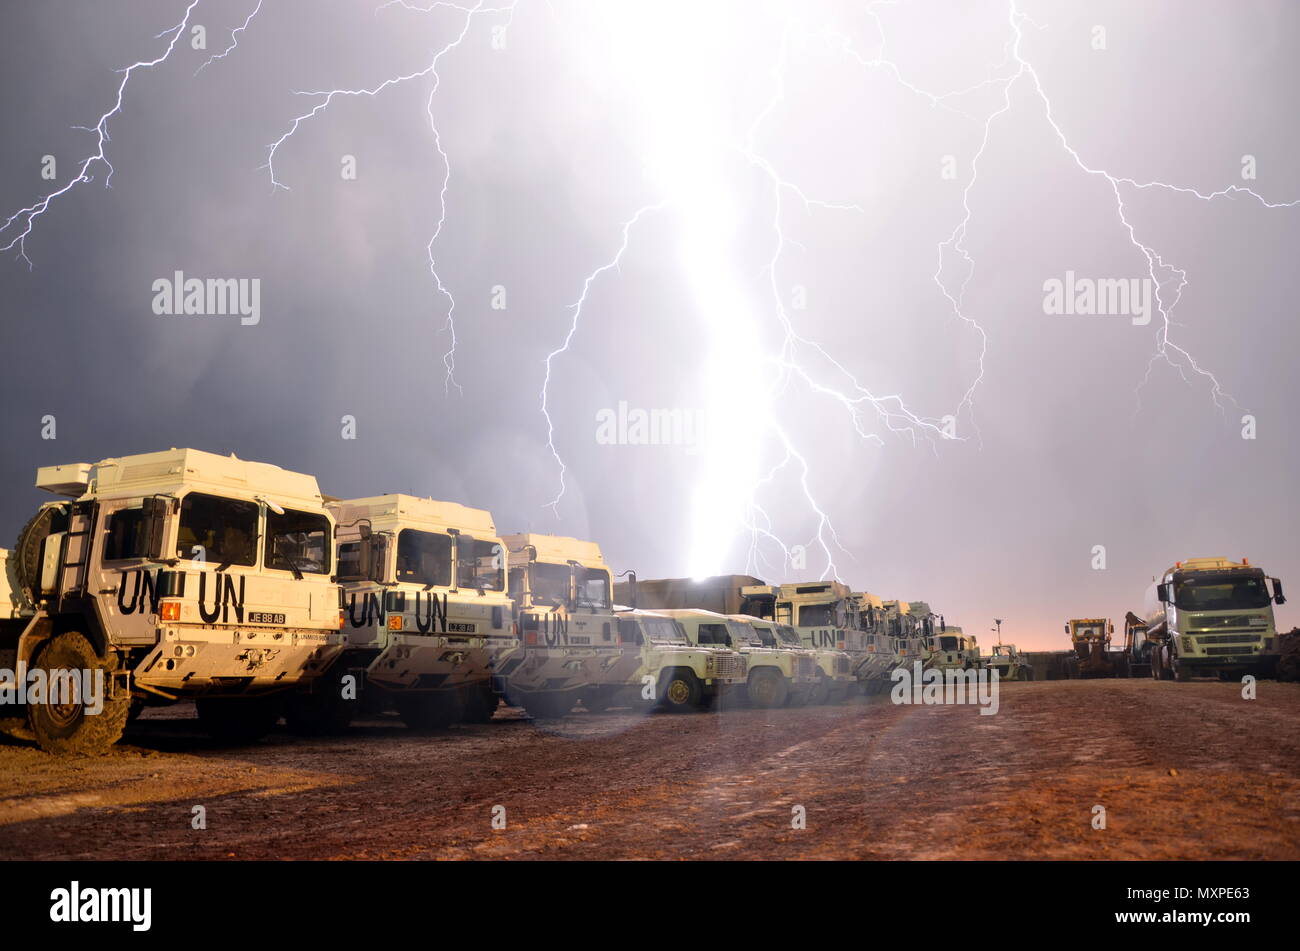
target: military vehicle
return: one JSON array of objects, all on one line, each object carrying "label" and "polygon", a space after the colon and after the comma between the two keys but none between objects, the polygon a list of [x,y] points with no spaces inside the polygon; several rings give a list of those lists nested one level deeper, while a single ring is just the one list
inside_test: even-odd
[{"label": "military vehicle", "polygon": [[[378,694],[379,706],[393,705],[408,727],[432,730],[458,721],[483,722],[490,719],[499,704],[495,686],[508,675],[519,645],[512,603],[506,592],[505,549],[488,511],[400,493],[329,502],[338,523],[339,579],[343,586],[345,652],[325,682],[341,679],[348,671],[365,670],[365,690]],[[339,690],[319,691],[316,703],[296,715],[303,729],[340,727],[349,720],[356,703],[338,702]]]},{"label": "military vehicle", "polygon": [[1159,646],[1159,642],[1151,636],[1146,622],[1131,611],[1126,613],[1123,650],[1128,677],[1143,677],[1152,675],[1152,651]]},{"label": "military vehicle", "polygon": [[982,666],[981,652],[976,637],[964,635],[960,627],[948,624],[942,632],[935,634],[926,639],[928,654],[923,663],[924,668],[972,670]]},{"label": "military vehicle", "polygon": [[[623,677],[623,683],[603,682],[596,689],[594,711],[612,706],[655,707],[674,712],[708,708],[719,690],[746,684],[746,662],[737,652],[721,645],[696,645],[691,642],[684,628],[676,619],[662,612],[631,609],[617,611],[618,634],[622,650],[637,663]],[[583,694],[583,706],[591,705],[590,694]]]},{"label": "military vehicle", "polygon": [[[731,619],[748,624],[758,635],[764,648],[774,650],[783,676],[789,683],[787,703],[795,706],[809,703],[817,693],[820,702],[825,702],[823,695],[830,691],[818,691],[820,677],[815,653],[812,649],[805,647],[795,630],[790,625],[779,625],[774,622],[747,615],[729,615]],[[756,663],[751,657],[750,663],[751,671]]]},{"label": "military vehicle", "polygon": [[997,644],[992,647],[990,656],[984,660],[984,666],[990,670],[997,670],[1000,681],[1029,681],[1034,679],[1034,670],[1025,657],[1014,644]]},{"label": "military vehicle", "polygon": [[850,695],[859,692],[862,684],[875,677],[879,660],[886,655],[890,643],[874,626],[877,620],[876,607],[870,595],[855,595],[848,586],[836,581],[782,584],[777,589],[774,605],[774,621],[793,626],[806,646],[815,650],[832,649],[846,653],[854,682],[849,688]]},{"label": "military vehicle", "polygon": [[[67,498],[42,505],[22,531],[6,567],[14,580],[8,619],[0,620],[0,668],[20,672],[82,671],[88,690],[65,690],[24,705],[29,730],[41,747],[54,752],[100,752],[118,741],[130,716],[146,705],[195,699],[201,723],[214,735],[247,741],[268,732],[279,719],[286,695],[320,677],[341,651],[339,589],[334,579],[334,523],[313,477],[266,464],[189,449],[170,450],[38,469],[36,487]],[[102,708],[96,713],[93,681],[102,678]]]},{"label": "military vehicle", "polygon": [[611,573],[596,542],[531,532],[504,536],[509,558],[509,591],[519,614],[522,662],[515,666],[505,686],[510,702],[525,707],[534,717],[549,718],[565,716],[585,695],[597,704],[605,692],[600,687],[626,679],[624,672],[602,677],[601,668],[618,664],[623,671],[636,659],[623,655],[611,598]]},{"label": "military vehicle", "polygon": [[[794,685],[792,674],[798,664],[792,651],[766,647],[746,616],[728,616],[709,611],[690,609],[662,609],[658,612],[668,615],[680,622],[692,644],[725,646],[737,651],[745,665],[745,676],[742,693],[752,706],[768,708],[785,706]],[[724,689],[723,696],[732,692]]]},{"label": "military vehicle", "polygon": [[1066,674],[1069,679],[1077,678],[1092,679],[1118,676],[1123,670],[1123,653],[1109,650],[1113,634],[1113,622],[1104,618],[1081,618],[1068,620],[1064,626],[1065,632],[1070,635],[1074,654],[1067,659]]},{"label": "military vehicle", "polygon": [[[840,702],[854,690],[857,684],[850,656],[844,651],[834,647],[811,647],[788,619],[793,617],[793,605],[788,602],[783,603],[782,612],[788,618],[783,624],[775,621],[776,606],[781,590],[779,586],[761,585],[746,585],[741,590],[745,614],[764,621],[781,632],[784,642],[792,646],[797,643],[812,652],[817,680],[809,696],[809,702],[816,704]],[[755,623],[756,628],[762,636],[762,629]]]},{"label": "military vehicle", "polygon": [[1271,676],[1276,668],[1280,651],[1272,604],[1285,604],[1281,583],[1247,561],[1233,562],[1225,558],[1199,558],[1177,562],[1148,588],[1144,608],[1148,635],[1159,642],[1152,652],[1152,676],[1157,679],[1189,680],[1193,675],[1232,679],[1247,673]]}]

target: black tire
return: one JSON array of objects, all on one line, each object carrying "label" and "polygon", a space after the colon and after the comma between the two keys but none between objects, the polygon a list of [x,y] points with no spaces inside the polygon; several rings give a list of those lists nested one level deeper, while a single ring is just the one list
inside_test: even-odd
[{"label": "black tire", "polygon": [[747,689],[747,696],[752,706],[768,709],[784,706],[789,693],[787,681],[774,667],[760,667],[752,672],[748,680]]},{"label": "black tire", "polygon": [[597,689],[584,693],[581,699],[583,706],[591,713],[601,713],[608,709],[613,699],[612,694],[604,690]]},{"label": "black tire", "polygon": [[830,702],[831,692],[830,678],[820,671],[816,682],[808,696],[807,704],[817,706],[824,705]]},{"label": "black tire", "polygon": [[542,691],[525,695],[522,699],[523,704],[528,713],[537,719],[559,719],[569,714],[578,701],[577,691],[568,690],[566,691]]},{"label": "black tire", "polygon": [[1026,665],[1021,667],[1020,679],[1025,682],[1032,682],[1034,678],[1034,672],[1032,667]]},{"label": "black tire", "polygon": [[482,683],[464,689],[461,698],[462,722],[480,724],[489,722],[493,718],[500,699],[488,683]]},{"label": "black tire", "polygon": [[458,720],[460,715],[460,705],[455,691],[440,691],[432,693],[400,693],[396,695],[396,706],[399,714],[406,725],[414,731],[425,732],[445,729]]},{"label": "black tire", "polygon": [[263,737],[275,727],[282,713],[282,698],[275,696],[255,696],[251,697],[203,697],[196,700],[196,709],[201,725],[210,736],[222,742],[239,743],[251,743]]},{"label": "black tire", "polygon": [[683,712],[701,708],[704,703],[704,693],[703,686],[690,668],[675,668],[664,672],[661,676],[658,693],[659,705],[662,709],[672,712]]},{"label": "black tire", "polygon": [[344,678],[350,675],[347,665],[340,660],[313,683],[310,692],[297,693],[289,698],[285,711],[286,724],[293,733],[304,736],[337,734],[343,732],[351,723],[360,708],[360,698],[345,699],[343,695],[345,686]]},{"label": "black tire", "polygon": [[[27,706],[28,724],[41,748],[52,753],[103,754],[121,739],[130,713],[131,703],[129,696],[124,695],[115,699],[102,698],[102,710],[96,715],[87,712],[78,679],[76,699],[72,702],[60,704],[28,702]],[[36,656],[33,667],[47,671],[103,671],[103,690],[107,695],[113,664],[98,656],[87,639],[78,632],[64,632],[45,644]],[[57,699],[49,695],[54,681],[47,681],[46,701]]]}]

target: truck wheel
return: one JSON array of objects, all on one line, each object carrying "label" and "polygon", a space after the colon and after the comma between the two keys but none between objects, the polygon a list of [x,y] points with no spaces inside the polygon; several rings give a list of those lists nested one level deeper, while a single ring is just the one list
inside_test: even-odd
[{"label": "truck wheel", "polygon": [[827,704],[830,700],[831,690],[829,683],[829,678],[823,673],[819,673],[817,680],[808,698],[808,704],[818,706]]},{"label": "truck wheel", "polygon": [[465,690],[461,698],[462,718],[463,722],[472,723],[487,723],[492,719],[498,706],[499,698],[489,685],[485,683],[470,687]]},{"label": "truck wheel", "polygon": [[196,700],[196,709],[200,723],[208,734],[219,741],[235,743],[251,743],[263,737],[274,728],[281,715],[280,698],[275,696],[256,696],[252,697],[204,697]]},{"label": "truck wheel", "polygon": [[1173,679],[1177,682],[1184,683],[1191,681],[1191,671],[1182,665],[1179,665],[1175,662],[1173,669]]},{"label": "truck wheel", "polygon": [[526,695],[523,699],[524,706],[528,713],[538,719],[558,719],[567,715],[577,703],[578,697],[575,691],[544,691]]},{"label": "truck wheel", "polygon": [[[132,705],[128,696],[111,699],[104,695],[102,710],[97,714],[89,713],[81,693],[80,671],[103,671],[103,688],[106,695],[112,666],[109,662],[99,657],[84,636],[76,632],[66,632],[55,637],[40,650],[33,665],[49,674],[54,671],[67,671],[79,674],[74,697],[52,697],[51,693],[58,678],[48,678],[46,703],[27,703],[28,723],[40,747],[50,753],[104,753],[122,737]],[[47,702],[56,699],[69,701],[58,703]]]},{"label": "truck wheel", "polygon": [[682,712],[698,708],[702,705],[703,687],[692,670],[685,668],[677,668],[664,673],[661,679],[659,693],[659,703],[662,708],[671,712]]},{"label": "truck wheel", "polygon": [[297,693],[290,698],[285,711],[286,721],[291,731],[298,735],[325,735],[341,733],[350,725],[360,705],[359,699],[344,699],[345,678],[350,672],[344,663],[338,662],[312,684],[310,693]]},{"label": "truck wheel", "polygon": [[591,713],[602,713],[610,706],[613,698],[609,693],[603,690],[594,690],[583,694],[581,699],[584,707]]},{"label": "truck wheel", "polygon": [[451,725],[458,718],[459,706],[454,693],[450,691],[443,691],[436,693],[406,693],[397,695],[396,706],[399,714],[405,724],[412,730],[423,732],[443,729]]},{"label": "truck wheel", "polygon": [[748,698],[752,705],[763,708],[771,708],[783,706],[788,695],[788,686],[784,677],[773,668],[767,667],[758,669],[751,674],[748,681]]}]

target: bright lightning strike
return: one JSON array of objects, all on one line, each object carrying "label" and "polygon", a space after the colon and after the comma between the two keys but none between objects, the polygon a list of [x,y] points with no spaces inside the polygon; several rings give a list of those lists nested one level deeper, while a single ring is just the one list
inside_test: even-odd
[{"label": "bright lightning strike", "polygon": [[196,69],[194,75],[196,76],[204,69],[215,61],[223,59],[236,49],[238,42],[238,34],[245,31],[261,9],[263,0],[258,0],[257,4],[242,24],[232,31],[229,45],[221,53],[213,55]]},{"label": "bright lightning strike", "polygon": [[166,61],[189,24],[190,16],[200,0],[191,0],[179,24],[156,35],[155,39],[169,37],[165,50],[156,58],[137,62],[118,71],[122,76],[112,108],[102,114],[94,127],[76,127],[96,135],[96,150],[82,161],[75,176],[64,186],[44,196],[33,204],[17,211],[0,225],[0,241],[12,227],[16,231],[6,244],[0,246],[0,251],[17,250],[19,258],[32,268],[33,263],[26,253],[26,241],[33,231],[36,220],[48,210],[52,203],[83,182],[94,181],[90,171],[96,163],[102,163],[107,169],[104,187],[111,187],[113,167],[106,154],[106,146],[109,141],[108,124],[110,119],[121,111],[126,87],[135,71],[153,68]]}]

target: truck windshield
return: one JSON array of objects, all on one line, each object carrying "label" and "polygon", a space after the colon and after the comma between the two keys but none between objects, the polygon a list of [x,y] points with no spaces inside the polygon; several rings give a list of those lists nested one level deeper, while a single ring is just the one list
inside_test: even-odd
[{"label": "truck windshield", "polygon": [[569,597],[570,567],[566,565],[535,563],[531,565],[530,587],[533,603],[560,605],[568,603]]},{"label": "truck windshield", "polygon": [[655,643],[668,643],[683,644],[688,642],[684,629],[675,621],[670,618],[653,618],[648,617],[640,619],[641,628],[646,638]]},{"label": "truck windshield", "polygon": [[258,527],[259,506],[253,502],[230,499],[201,493],[189,493],[181,502],[180,524],[177,537],[176,558],[198,560],[217,565],[251,566],[255,564]]},{"label": "truck windshield", "polygon": [[576,580],[577,602],[579,606],[609,609],[610,604],[610,582],[609,573],[605,570],[579,566],[575,568]]},{"label": "truck windshield", "polygon": [[329,551],[332,535],[329,521],[324,515],[285,509],[283,515],[269,510],[267,514],[267,530],[264,563],[267,568],[283,570],[296,570],[300,572],[328,574],[330,567]]},{"label": "truck windshield", "polygon": [[943,636],[939,638],[940,649],[944,651],[954,651],[958,650],[958,638],[953,636]]},{"label": "truck windshield", "polygon": [[826,604],[802,605],[799,609],[799,626],[805,627],[822,626],[833,626],[835,622],[835,604],[828,603]]},{"label": "truck windshield", "polygon": [[749,623],[728,620],[727,624],[733,643],[741,645],[763,646],[763,641],[753,627]]},{"label": "truck windshield", "polygon": [[502,590],[504,585],[504,551],[500,543],[494,539],[478,539],[462,534],[457,539],[457,586],[461,587],[497,591]]},{"label": "truck windshield", "polygon": [[405,529],[399,533],[397,559],[397,581],[432,586],[450,587],[452,575],[451,539],[449,535]]},{"label": "truck windshield", "polygon": [[1271,601],[1262,573],[1220,575],[1185,576],[1177,583],[1175,603],[1179,609],[1193,611],[1207,611],[1257,609],[1269,606]]}]

